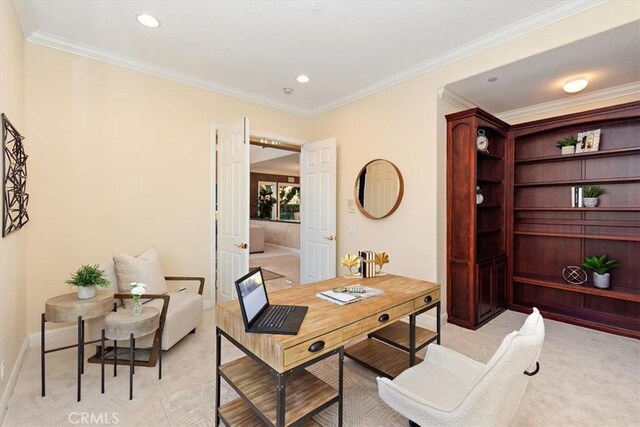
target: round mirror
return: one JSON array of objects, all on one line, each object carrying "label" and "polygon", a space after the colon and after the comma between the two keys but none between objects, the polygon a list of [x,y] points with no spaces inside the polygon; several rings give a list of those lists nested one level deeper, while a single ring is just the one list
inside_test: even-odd
[{"label": "round mirror", "polygon": [[359,173],[355,183],[355,199],[359,210],[367,217],[373,219],[381,219],[389,216],[397,209],[402,199],[404,188],[402,176],[398,168],[392,163],[386,160],[380,159],[376,159],[366,164]]}]

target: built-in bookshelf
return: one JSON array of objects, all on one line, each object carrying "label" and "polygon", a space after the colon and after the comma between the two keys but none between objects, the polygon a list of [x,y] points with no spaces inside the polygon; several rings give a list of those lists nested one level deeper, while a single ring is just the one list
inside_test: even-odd
[{"label": "built-in bookshelf", "polygon": [[[546,317],[640,339],[640,101],[511,126],[476,108],[448,116],[447,284],[449,321],[474,329],[500,311],[501,306],[526,312],[537,306]],[[607,289],[594,288],[590,271],[586,283],[579,285],[567,283],[561,274],[566,266],[580,266],[587,255],[600,255],[604,253],[621,264],[611,272],[611,286]],[[597,129],[601,131],[598,151],[561,155],[555,143],[568,136]],[[596,185],[604,189],[597,207],[572,207],[572,187],[579,188],[587,185]],[[478,128],[484,129],[490,140],[489,154],[475,150],[475,139]],[[486,199],[477,206],[472,192],[479,184]]]},{"label": "built-in bookshelf", "polygon": [[[479,109],[475,109],[448,116],[448,238],[448,278],[447,285],[448,322],[470,328],[476,328],[503,310],[506,305],[506,194],[506,180],[508,176],[506,166],[508,125]],[[479,150],[477,144],[478,131],[487,137],[489,143],[487,151]],[[477,188],[482,193],[482,201],[477,200]]]},{"label": "built-in bookshelf", "polygon": [[[552,318],[607,331],[640,338],[640,217],[640,103],[634,103],[513,126],[510,131],[513,138],[513,196],[509,244],[512,252],[511,265],[509,307],[525,311],[535,305]],[[571,265],[579,266],[587,255],[600,255],[604,253],[619,261],[620,267],[611,271],[611,286],[608,290],[593,287],[591,272],[583,285],[568,284],[562,277],[562,269]],[[601,128],[600,150],[560,156],[554,143],[567,136]],[[596,185],[604,189],[597,207],[571,207],[571,186]]]}]

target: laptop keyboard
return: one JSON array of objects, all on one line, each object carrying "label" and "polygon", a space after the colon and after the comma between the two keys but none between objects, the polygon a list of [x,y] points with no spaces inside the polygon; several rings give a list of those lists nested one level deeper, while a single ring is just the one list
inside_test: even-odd
[{"label": "laptop keyboard", "polygon": [[258,325],[259,327],[276,328],[280,328],[283,324],[287,317],[294,309],[294,307],[288,306],[272,306],[269,311],[267,315],[260,321]]}]

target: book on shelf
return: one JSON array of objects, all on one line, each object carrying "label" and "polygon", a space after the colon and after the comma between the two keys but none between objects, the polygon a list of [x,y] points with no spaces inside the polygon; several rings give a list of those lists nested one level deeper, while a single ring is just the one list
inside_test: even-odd
[{"label": "book on shelf", "polygon": [[584,207],[583,200],[583,190],[581,186],[572,186],[571,189],[571,207],[580,207],[578,208]]}]

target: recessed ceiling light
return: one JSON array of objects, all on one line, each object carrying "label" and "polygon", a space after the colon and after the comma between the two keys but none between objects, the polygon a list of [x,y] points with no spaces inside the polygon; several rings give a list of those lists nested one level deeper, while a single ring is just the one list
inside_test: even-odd
[{"label": "recessed ceiling light", "polygon": [[488,80],[488,82],[494,82],[498,80],[498,78],[496,77],[490,77]]},{"label": "recessed ceiling light", "polygon": [[581,91],[586,88],[588,84],[588,80],[583,77],[573,79],[566,82],[563,87],[563,90],[568,93],[576,93]]},{"label": "recessed ceiling light", "polygon": [[157,19],[150,15],[146,14],[139,14],[136,18],[139,23],[147,27],[152,28],[157,28],[160,26],[160,22]]},{"label": "recessed ceiling light", "polygon": [[305,75],[300,75],[295,79],[300,83],[306,83],[310,81],[309,77]]}]

